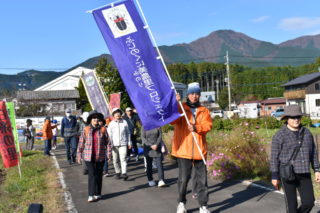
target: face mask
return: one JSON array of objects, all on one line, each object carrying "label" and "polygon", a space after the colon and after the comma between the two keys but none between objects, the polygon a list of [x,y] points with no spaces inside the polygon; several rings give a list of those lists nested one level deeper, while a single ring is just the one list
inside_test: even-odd
[{"label": "face mask", "polygon": [[71,116],[71,113],[66,113],[66,116],[69,117]]}]

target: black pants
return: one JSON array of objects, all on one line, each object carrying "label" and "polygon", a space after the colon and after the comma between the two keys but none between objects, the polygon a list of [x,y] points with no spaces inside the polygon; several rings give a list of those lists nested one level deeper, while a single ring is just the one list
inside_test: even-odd
[{"label": "black pants", "polygon": [[[307,174],[296,174],[296,180],[292,181],[282,181],[283,189],[284,187],[285,199],[288,213],[309,213],[312,209],[314,205],[314,200],[315,202],[313,187],[311,179],[311,174],[309,173],[305,173]],[[297,202],[297,191],[298,189],[301,199],[301,205],[298,209],[297,207],[298,203]]]},{"label": "black pants", "polygon": [[162,156],[158,157],[154,157],[154,158],[147,156],[146,155],[147,170],[146,170],[148,181],[152,181],[153,179],[153,171],[152,164],[154,159],[155,161],[157,166],[158,172],[158,179],[160,180],[164,180],[164,174],[162,160]]},{"label": "black pants", "polygon": [[91,162],[85,161],[88,171],[88,195],[91,196],[97,195],[101,195],[102,185],[102,175],[104,163],[104,161],[100,162]]},{"label": "black pants", "polygon": [[132,147],[134,150],[135,156],[139,155],[138,154],[138,150],[136,136],[131,134],[130,136],[132,144],[132,146],[130,150],[128,147],[127,153],[128,158],[132,152]]},{"label": "black pants", "polygon": [[187,186],[190,179],[191,173],[194,168],[193,186],[195,186],[198,188],[196,190],[198,194],[198,201],[201,207],[202,206],[206,206],[208,201],[208,197],[207,176],[207,170],[205,165],[202,160],[193,160],[181,158],[177,158],[179,169],[178,185],[178,189],[179,195],[178,202],[181,202],[186,203],[186,200]]}]

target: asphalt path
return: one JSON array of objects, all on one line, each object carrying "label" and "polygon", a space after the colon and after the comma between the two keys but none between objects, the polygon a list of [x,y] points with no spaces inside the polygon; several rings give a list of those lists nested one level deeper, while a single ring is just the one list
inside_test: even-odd
[{"label": "asphalt path", "polygon": [[[149,187],[146,175],[144,170],[143,157],[141,156],[139,162],[130,161],[128,165],[128,173],[129,177],[127,181],[121,180],[116,180],[113,176],[114,172],[112,163],[109,163],[109,172],[112,176],[103,178],[102,199],[96,202],[90,203],[87,202],[88,194],[87,195],[88,177],[82,174],[82,165],[76,164],[69,165],[66,158],[64,146],[60,145],[58,149],[54,151],[56,157],[64,175],[64,179],[71,196],[76,209],[80,213],[102,212],[115,213],[121,212],[128,213],[175,213],[177,205],[177,179],[178,171],[176,163],[168,160],[164,161],[165,179],[167,187],[160,188],[156,187]],[[285,207],[284,198],[282,194],[257,187],[245,185],[239,181],[220,181],[208,179],[208,184],[209,198],[208,207],[210,211],[216,213],[220,212],[241,213],[285,213]],[[187,213],[199,212],[199,208],[197,200],[192,198],[190,188],[187,197]],[[320,212],[320,207],[314,207],[312,213]],[[154,178],[157,182],[157,175],[155,170]],[[191,187],[191,183],[189,183],[189,188]]]}]

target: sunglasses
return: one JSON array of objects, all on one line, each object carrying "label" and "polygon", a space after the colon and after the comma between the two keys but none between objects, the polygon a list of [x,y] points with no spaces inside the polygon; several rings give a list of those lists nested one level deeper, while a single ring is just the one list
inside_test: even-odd
[{"label": "sunglasses", "polygon": [[296,120],[300,120],[301,118],[301,116],[289,116],[288,119]]}]

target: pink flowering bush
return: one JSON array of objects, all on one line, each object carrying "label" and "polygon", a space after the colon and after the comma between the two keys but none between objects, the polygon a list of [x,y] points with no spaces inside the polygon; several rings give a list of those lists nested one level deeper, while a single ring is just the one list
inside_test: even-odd
[{"label": "pink flowering bush", "polygon": [[263,142],[250,127],[248,123],[244,122],[239,124],[237,128],[229,132],[216,132],[208,134],[208,160],[207,165],[209,173],[215,178],[224,179],[231,179],[258,178],[267,180],[270,176],[268,158]]}]

